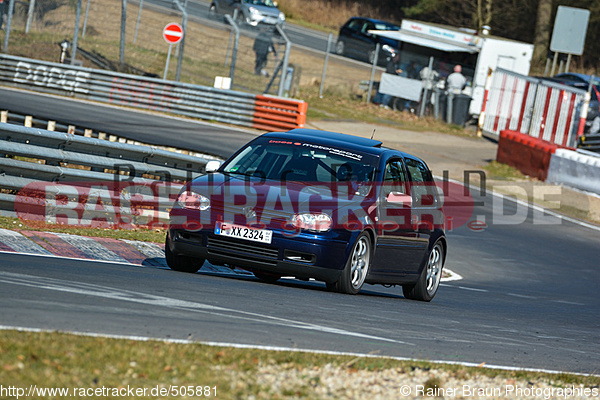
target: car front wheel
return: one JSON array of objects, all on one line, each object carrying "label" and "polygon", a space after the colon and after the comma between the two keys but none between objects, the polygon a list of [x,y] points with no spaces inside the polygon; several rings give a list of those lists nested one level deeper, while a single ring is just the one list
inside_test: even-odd
[{"label": "car front wheel", "polygon": [[431,250],[429,254],[427,263],[422,272],[416,284],[403,286],[403,294],[407,299],[431,302],[437,291],[441,279],[444,262],[444,246],[441,241],[437,241]]},{"label": "car front wheel", "polygon": [[345,43],[341,40],[339,40],[336,45],[335,51],[336,49],[336,54],[342,56],[344,55],[345,47]]},{"label": "car front wheel", "polygon": [[361,289],[365,281],[367,275],[369,271],[372,254],[372,246],[370,237],[365,231],[359,235],[347,260],[345,267],[340,276],[339,280],[335,283],[327,284],[328,289],[347,294],[357,294]]},{"label": "car front wheel", "polygon": [[373,50],[369,51],[368,54],[368,59],[370,64],[373,64],[375,60],[375,56],[376,52],[374,48]]},{"label": "car front wheel", "polygon": [[167,264],[170,269],[181,272],[195,273],[201,268],[204,263],[204,259],[180,255],[175,254],[170,250],[169,243],[169,237],[167,236],[165,243],[165,256]]}]

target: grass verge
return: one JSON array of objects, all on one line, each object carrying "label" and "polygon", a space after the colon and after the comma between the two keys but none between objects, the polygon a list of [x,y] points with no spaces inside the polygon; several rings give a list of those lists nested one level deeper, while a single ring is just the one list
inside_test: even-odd
[{"label": "grass verge", "polygon": [[[598,388],[600,377],[521,371],[508,371],[424,362],[400,361],[393,359],[327,355],[306,352],[270,351],[204,345],[197,343],[174,343],[84,336],[57,332],[30,332],[4,330],[0,343],[0,363],[3,385],[29,389],[31,385],[41,388],[70,388],[73,398],[83,398],[89,395],[74,390],[102,389],[106,390],[140,388],[151,394],[152,390],[171,390],[170,396],[151,396],[151,398],[199,398],[196,392],[197,388],[208,389],[209,397],[224,399],[273,399],[306,398],[336,399],[345,398],[368,398],[378,391],[381,398],[391,398],[401,384],[444,387],[448,388],[460,381],[477,378],[479,383],[486,379],[492,384],[508,383],[530,387],[551,388],[577,387]],[[186,392],[193,390],[194,396],[173,395],[175,387]],[[330,379],[332,374],[336,374],[337,383]],[[395,383],[388,379],[396,376]],[[35,398],[51,398],[39,395]],[[144,398],[135,395],[128,398]],[[288,378],[291,372],[295,378]]]},{"label": "grass verge", "polygon": [[494,180],[527,180],[528,177],[515,168],[505,164],[500,163],[496,161],[492,161],[488,164],[484,168],[488,174],[488,178]]}]

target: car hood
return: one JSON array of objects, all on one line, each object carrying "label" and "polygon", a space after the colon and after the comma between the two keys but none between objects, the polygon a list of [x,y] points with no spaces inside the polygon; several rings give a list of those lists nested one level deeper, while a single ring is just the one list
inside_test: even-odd
[{"label": "car hood", "polygon": [[365,185],[359,186],[355,183],[313,183],[266,181],[253,177],[225,174],[217,172],[205,175],[195,179],[186,186],[185,190],[189,190],[207,197],[210,201],[212,212],[224,213],[224,220],[235,220],[241,217],[256,216],[259,220],[263,217],[270,219],[276,218],[288,219],[295,214],[302,213],[319,213],[323,212],[336,217],[340,223],[344,223],[350,215],[364,221],[370,221],[374,216],[375,210],[374,191],[372,187]]}]

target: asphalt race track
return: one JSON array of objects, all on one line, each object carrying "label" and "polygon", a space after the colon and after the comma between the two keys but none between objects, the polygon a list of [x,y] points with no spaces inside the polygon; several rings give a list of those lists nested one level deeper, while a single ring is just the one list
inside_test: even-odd
[{"label": "asphalt race track", "polygon": [[67,98],[11,89],[0,87],[0,109],[23,115],[28,115],[44,120],[66,121],[76,126],[107,133],[153,145],[163,145],[205,153],[226,158],[257,135],[256,134],[238,129],[232,129],[191,119],[171,118],[161,115],[93,103],[72,100]]},{"label": "asphalt race track", "polygon": [[[600,301],[597,290],[600,274],[596,260],[600,230],[575,224],[510,201],[488,195],[473,213],[481,221],[484,217],[489,227],[480,232],[462,226],[448,233],[450,250],[446,266],[463,276],[462,280],[444,283],[432,303],[423,303],[404,299],[399,288],[368,286],[357,296],[329,293],[321,283],[284,280],[277,284],[265,284],[251,277],[200,271],[194,275],[175,272],[162,267],[138,267],[126,264],[76,260],[0,252],[0,307],[4,310],[1,324],[5,326],[228,343],[358,353],[585,373],[598,373],[600,321],[597,317]],[[514,226],[517,217],[526,221]]]},{"label": "asphalt race track", "polygon": [[[486,229],[471,229],[463,225],[448,232],[449,252],[446,267],[463,276],[463,280],[444,282],[432,303],[404,300],[401,289],[367,285],[357,296],[329,293],[323,283],[283,280],[277,284],[266,284],[248,276],[235,276],[202,270],[194,275],[175,272],[162,267],[140,267],[124,264],[0,252],[0,326],[195,340],[199,341],[376,354],[423,359],[588,373],[598,373],[600,354],[600,310],[598,247],[600,243],[600,228],[574,222],[489,194],[482,198],[473,191],[477,204],[471,219],[486,222]],[[253,137],[252,133],[186,120],[136,112],[29,93],[1,89],[0,108],[23,113],[33,109],[35,117],[69,121],[80,126],[99,130],[142,141],[181,147],[227,156]]]}]

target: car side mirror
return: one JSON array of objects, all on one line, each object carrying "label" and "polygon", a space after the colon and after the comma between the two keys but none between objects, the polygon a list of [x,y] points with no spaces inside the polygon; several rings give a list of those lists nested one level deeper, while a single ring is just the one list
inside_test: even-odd
[{"label": "car side mirror", "polygon": [[410,194],[407,194],[399,192],[391,192],[387,195],[386,200],[386,202],[389,203],[397,204],[401,204],[407,207],[411,207],[412,205],[412,198]]},{"label": "car side mirror", "polygon": [[208,161],[205,166],[205,172],[207,173],[211,173],[216,171],[220,168],[221,164],[221,162],[216,160],[210,160],[212,161]]},{"label": "car side mirror", "polygon": [[422,195],[420,199],[421,203],[420,205],[423,206],[434,206],[435,202],[435,199],[433,195]]}]

